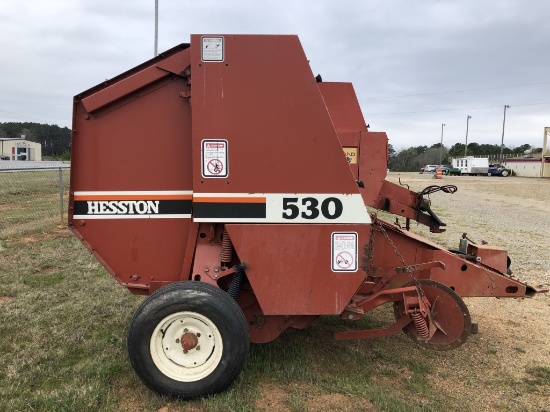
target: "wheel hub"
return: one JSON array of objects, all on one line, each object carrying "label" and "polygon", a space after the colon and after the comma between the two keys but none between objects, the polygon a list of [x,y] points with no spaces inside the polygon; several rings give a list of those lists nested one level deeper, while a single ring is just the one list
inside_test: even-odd
[{"label": "wheel hub", "polygon": [[197,347],[198,343],[198,336],[194,333],[193,333],[188,332],[181,336],[181,344],[184,350],[184,351],[188,351]]},{"label": "wheel hub", "polygon": [[189,382],[200,380],[214,371],[219,364],[223,351],[223,344],[219,330],[212,321],[203,315],[195,312],[177,312],[166,317],[158,324],[151,337],[150,348],[153,361],[162,373],[175,380]]}]

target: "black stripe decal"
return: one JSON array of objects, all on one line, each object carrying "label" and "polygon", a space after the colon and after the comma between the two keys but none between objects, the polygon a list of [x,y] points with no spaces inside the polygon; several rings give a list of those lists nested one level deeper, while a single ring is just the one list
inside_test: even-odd
[{"label": "black stripe decal", "polygon": [[193,205],[193,217],[205,219],[212,218],[266,218],[266,203],[221,203],[199,202],[195,202]]},{"label": "black stripe decal", "polygon": [[192,202],[189,198],[189,200],[164,200],[130,201],[126,200],[114,201],[74,201],[74,215],[85,215],[89,214],[94,215],[127,215],[150,214],[168,215],[177,214],[191,214]]}]

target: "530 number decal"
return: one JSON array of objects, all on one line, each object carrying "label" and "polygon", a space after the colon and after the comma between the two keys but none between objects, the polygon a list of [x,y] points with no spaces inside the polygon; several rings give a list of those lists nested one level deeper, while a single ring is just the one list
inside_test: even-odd
[{"label": "530 number decal", "polygon": [[283,210],[282,217],[289,220],[298,218],[300,216],[304,219],[312,220],[318,218],[321,213],[323,217],[331,220],[339,218],[342,214],[343,210],[343,206],[340,199],[333,197],[329,197],[323,200],[319,206],[319,200],[313,197],[306,197],[301,199],[297,198],[283,198]]}]

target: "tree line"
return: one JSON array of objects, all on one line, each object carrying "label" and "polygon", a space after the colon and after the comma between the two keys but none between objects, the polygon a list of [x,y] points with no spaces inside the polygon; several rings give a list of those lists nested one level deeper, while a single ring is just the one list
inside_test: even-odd
[{"label": "tree line", "polygon": [[[0,124],[0,138],[18,138],[24,135],[27,140],[42,144],[42,156],[61,159],[70,159],[71,131],[68,127],[61,127],[54,125],[26,122],[8,122]],[[456,143],[448,149],[444,147],[440,149],[441,145],[438,143],[431,146],[417,146],[404,149],[396,152],[391,144],[388,145],[389,167],[391,171],[417,171],[423,166],[429,164],[449,164],[452,157],[460,157],[464,156],[465,145],[461,143]],[[468,144],[467,151],[467,156],[486,156],[500,154],[500,145],[480,144],[473,142]],[[525,150],[531,149],[531,145],[525,144],[514,148],[504,147],[502,153],[522,155]],[[541,152],[543,148],[534,148],[533,153]]]},{"label": "tree line", "polygon": [[[450,164],[453,157],[463,157],[465,152],[465,145],[461,143],[456,143],[448,149],[439,143],[429,146],[419,146],[407,148],[396,152],[391,144],[388,145],[389,169],[393,171],[418,171],[422,166],[430,164],[436,165],[443,164]],[[467,156],[487,156],[500,154],[501,148],[499,145],[483,144],[473,142],[468,144],[467,149]],[[523,155],[526,150],[533,149],[533,153],[540,153],[543,148],[532,148],[528,143],[514,148],[503,147],[503,154],[510,154]]]},{"label": "tree line", "polygon": [[60,127],[56,125],[52,125],[27,122],[23,123],[17,122],[8,122],[4,123],[0,123],[0,138],[19,138],[24,135],[26,140],[42,144],[42,156],[61,159],[66,159],[70,158],[71,130],[66,127]]}]

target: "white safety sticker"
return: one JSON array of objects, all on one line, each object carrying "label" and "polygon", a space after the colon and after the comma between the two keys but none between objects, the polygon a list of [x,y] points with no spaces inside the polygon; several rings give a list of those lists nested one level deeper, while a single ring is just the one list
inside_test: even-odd
[{"label": "white safety sticker", "polygon": [[202,141],[201,153],[202,159],[202,177],[226,178],[228,175],[228,144],[227,140],[219,139],[206,139]]},{"label": "white safety sticker", "polygon": [[356,272],[358,269],[357,259],[358,253],[358,236],[356,232],[333,232],[332,235],[331,245],[332,255],[332,271],[337,272]]},{"label": "white safety sticker", "polygon": [[224,61],[224,38],[219,36],[217,37],[208,37],[204,36],[206,37],[202,37],[202,50],[201,57],[202,61],[207,62],[220,62]]}]

